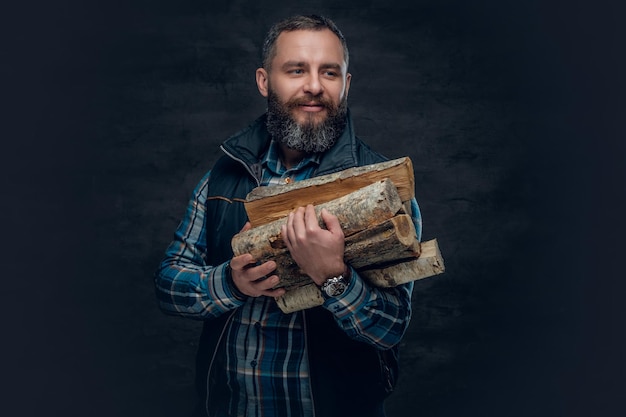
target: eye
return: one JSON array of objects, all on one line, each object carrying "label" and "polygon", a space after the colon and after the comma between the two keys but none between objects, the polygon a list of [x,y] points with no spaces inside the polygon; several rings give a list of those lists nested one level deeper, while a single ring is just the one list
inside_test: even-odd
[{"label": "eye", "polygon": [[331,66],[327,67],[329,68],[323,69],[322,75],[327,78],[332,79],[333,79],[341,77],[342,72],[339,68],[335,68],[335,66]]},{"label": "eye", "polygon": [[288,71],[289,74],[298,75],[300,75],[304,73],[304,70],[300,68],[295,68],[297,69],[292,69]]}]

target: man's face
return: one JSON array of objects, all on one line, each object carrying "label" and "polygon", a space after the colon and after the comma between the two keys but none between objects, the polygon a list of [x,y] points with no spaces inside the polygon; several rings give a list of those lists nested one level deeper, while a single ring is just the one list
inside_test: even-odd
[{"label": "man's face", "polygon": [[272,59],[270,71],[261,68],[257,70],[257,81],[261,94],[268,98],[268,128],[277,139],[295,149],[311,152],[324,151],[332,145],[345,126],[345,117],[347,109],[347,96],[351,76],[347,72],[342,46],[336,35],[328,29],[318,31],[302,30],[282,33],[278,38],[276,44],[276,56]]}]

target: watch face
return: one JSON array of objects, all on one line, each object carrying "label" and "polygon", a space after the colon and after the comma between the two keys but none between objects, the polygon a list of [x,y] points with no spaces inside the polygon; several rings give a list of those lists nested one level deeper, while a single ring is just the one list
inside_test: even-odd
[{"label": "watch face", "polygon": [[344,292],[347,287],[346,283],[344,282],[342,277],[337,277],[329,279],[324,285],[323,289],[327,295],[331,297],[335,297],[340,295]]}]

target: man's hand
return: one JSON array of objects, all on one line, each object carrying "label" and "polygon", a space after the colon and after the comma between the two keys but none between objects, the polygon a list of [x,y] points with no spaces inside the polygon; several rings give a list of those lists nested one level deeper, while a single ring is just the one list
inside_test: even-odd
[{"label": "man's hand", "polygon": [[[276,266],[275,261],[268,261],[262,264],[258,265],[256,260],[249,254],[242,254],[231,259],[230,264],[231,274],[233,283],[242,294],[252,297],[266,296],[275,298],[285,294],[284,288],[272,289],[279,281],[278,275],[269,275],[275,270]],[[249,230],[251,226],[248,221],[242,230],[243,231]]]},{"label": "man's hand", "polygon": [[343,232],[337,218],[325,209],[321,210],[321,217],[328,229],[323,229],[319,225],[313,205],[309,205],[305,208],[301,207],[289,214],[286,224],[282,226],[281,233],[284,241],[292,257],[302,271],[310,277],[316,284],[321,285],[330,277],[344,273],[348,269],[343,259],[345,242]]}]

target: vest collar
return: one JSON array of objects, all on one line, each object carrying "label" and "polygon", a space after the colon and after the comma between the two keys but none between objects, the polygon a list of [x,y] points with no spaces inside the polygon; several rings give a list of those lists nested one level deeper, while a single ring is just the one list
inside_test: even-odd
[{"label": "vest collar", "polygon": [[[247,127],[229,138],[221,144],[221,149],[232,158],[244,164],[250,172],[255,172],[254,166],[258,166],[270,143],[270,136],[266,128],[266,114],[263,114]],[[320,163],[315,175],[327,174],[353,167],[358,165],[356,140],[350,110],[348,110],[346,128],[333,147],[321,156]]]}]

